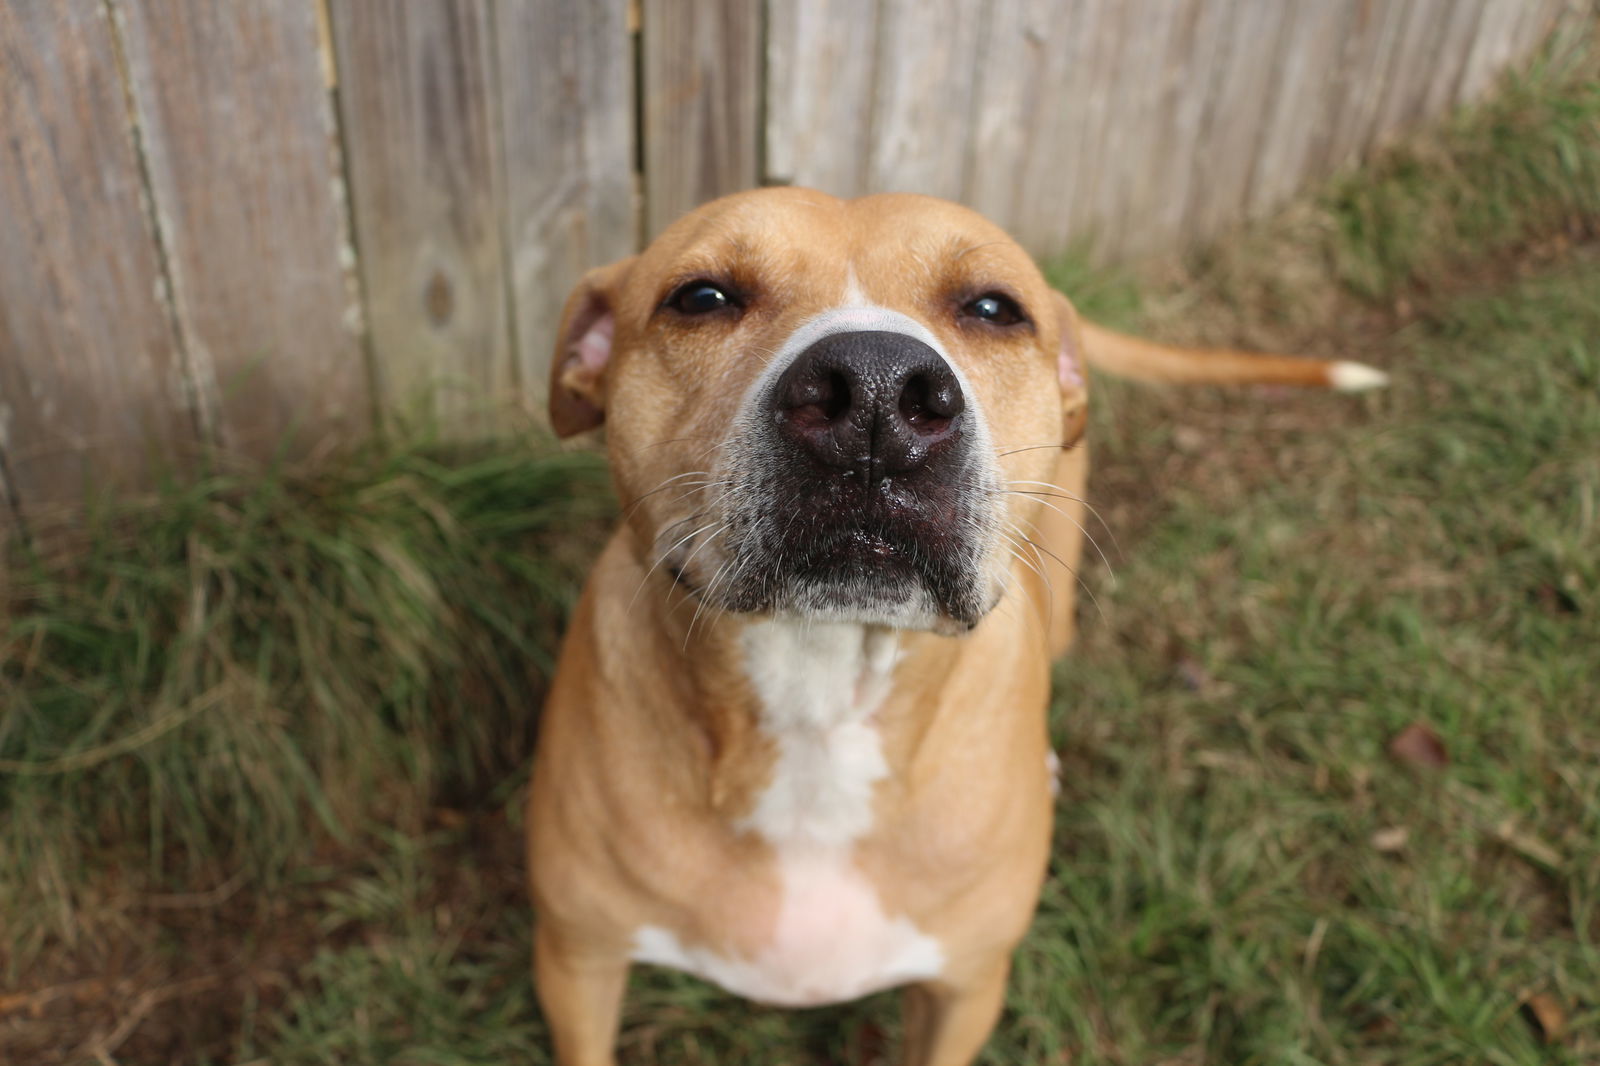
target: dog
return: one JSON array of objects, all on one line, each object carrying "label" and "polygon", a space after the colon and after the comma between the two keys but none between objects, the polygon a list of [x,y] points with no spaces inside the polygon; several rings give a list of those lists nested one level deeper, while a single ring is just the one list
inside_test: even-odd
[{"label": "dog", "polygon": [[566,303],[552,366],[549,417],[560,436],[604,425],[622,519],[590,575],[565,639],[539,730],[527,817],[536,989],[561,1066],[611,1063],[629,965],[643,962],[687,971],[751,1001],[798,1007],[840,1002],[901,985],[909,1066],[969,1063],[998,1020],[1011,956],[1031,920],[1049,857],[1054,785],[1046,726],[1050,661],[1071,643],[1088,465],[1086,363],[1123,376],[1156,381],[1288,383],[1351,390],[1382,385],[1382,373],[1357,363],[1173,349],[1082,322],[1015,241],[973,211],[935,198],[890,193],[846,201],[801,188],[771,188],[724,197],[681,218],[639,254],[586,274]]}]

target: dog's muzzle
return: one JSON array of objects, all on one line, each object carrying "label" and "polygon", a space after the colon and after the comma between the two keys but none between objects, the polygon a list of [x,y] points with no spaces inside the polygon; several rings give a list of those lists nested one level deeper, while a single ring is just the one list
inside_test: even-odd
[{"label": "dog's muzzle", "polygon": [[714,592],[721,605],[734,610],[788,612],[824,619],[945,630],[970,629],[993,602],[983,565],[994,536],[996,492],[981,421],[958,373],[932,344],[907,332],[866,329],[828,333],[805,346],[780,370],[758,383],[731,441],[727,522],[720,539],[732,578]]}]

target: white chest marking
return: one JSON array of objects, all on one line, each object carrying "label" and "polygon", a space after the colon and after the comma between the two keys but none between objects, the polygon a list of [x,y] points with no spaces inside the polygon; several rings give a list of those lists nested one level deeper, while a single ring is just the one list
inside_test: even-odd
[{"label": "white chest marking", "polygon": [[772,621],[750,627],[745,638],[747,670],[762,704],[761,726],[778,747],[773,779],[741,827],[762,836],[776,852],[783,894],[771,941],[751,958],[730,958],[683,945],[669,930],[651,926],[636,930],[633,959],[685,970],[750,999],[789,1006],[805,1006],[850,999],[891,986],[940,974],[944,950],[905,916],[887,916],[873,885],[852,861],[851,845],[872,827],[874,785],[888,773],[872,715],[888,691],[896,653],[893,633],[859,626]]}]

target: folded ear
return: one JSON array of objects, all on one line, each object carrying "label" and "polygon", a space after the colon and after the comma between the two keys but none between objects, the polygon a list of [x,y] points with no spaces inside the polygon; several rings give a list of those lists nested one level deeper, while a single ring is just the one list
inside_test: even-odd
[{"label": "folded ear", "polygon": [[1061,389],[1063,420],[1063,446],[1067,447],[1077,443],[1087,427],[1088,401],[1086,366],[1083,356],[1082,330],[1077,312],[1068,299],[1058,291],[1053,294],[1057,315],[1058,341],[1057,362],[1058,381]]},{"label": "folded ear", "polygon": [[565,303],[552,362],[548,404],[551,424],[558,437],[567,437],[596,427],[604,421],[606,374],[611,358],[615,328],[614,303],[617,288],[634,260],[634,256],[586,272]]}]

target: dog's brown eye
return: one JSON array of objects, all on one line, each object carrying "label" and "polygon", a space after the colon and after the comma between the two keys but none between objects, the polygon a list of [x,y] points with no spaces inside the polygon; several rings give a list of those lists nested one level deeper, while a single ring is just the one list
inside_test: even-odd
[{"label": "dog's brown eye", "polygon": [[685,284],[674,291],[667,301],[667,305],[683,314],[694,315],[705,314],[721,310],[734,305],[734,301],[724,289],[713,283],[697,280]]},{"label": "dog's brown eye", "polygon": [[965,316],[974,318],[1000,326],[1009,326],[1024,321],[1024,316],[1018,304],[1011,298],[1001,293],[988,293],[973,300],[963,306],[961,313]]}]

